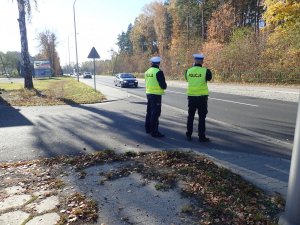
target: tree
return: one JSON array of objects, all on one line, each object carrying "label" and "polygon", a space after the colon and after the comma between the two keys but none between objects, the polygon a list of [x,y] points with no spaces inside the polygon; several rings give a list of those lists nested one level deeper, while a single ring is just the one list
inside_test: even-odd
[{"label": "tree", "polygon": [[[300,67],[300,0],[180,0],[156,0],[144,7],[144,11],[136,19],[130,30],[119,35],[118,42],[119,48],[117,69],[135,72],[143,71],[148,64],[148,57],[153,54],[159,54],[163,59],[161,66],[169,78],[181,78],[186,68],[192,64],[192,53],[202,52],[207,56],[205,61],[213,70],[216,77],[230,78],[234,81],[270,81],[261,79],[270,77],[272,73],[281,74],[285,73],[289,76],[299,77]],[[133,54],[127,54],[128,45],[132,47]],[[264,29],[260,26],[263,18],[267,25]]]},{"label": "tree", "polygon": [[266,26],[265,30],[268,34],[268,38],[266,47],[263,52],[266,67],[270,67],[268,69],[274,73],[278,73],[280,71],[281,74],[285,74],[285,80],[288,74],[295,77],[299,77],[300,67],[299,65],[300,55],[300,4],[299,0],[288,0],[284,1],[272,0],[265,0],[264,5],[265,3],[266,10],[263,16],[267,26]]},{"label": "tree", "polygon": [[284,1],[272,0],[265,0],[264,5],[265,3],[266,10],[263,16],[268,26],[275,29],[293,29],[295,25],[299,24],[300,18],[300,4],[299,0],[288,0]]},{"label": "tree", "polygon": [[158,51],[157,46],[157,40],[155,30],[153,24],[153,17],[145,14],[141,14],[136,19],[130,37],[130,39],[133,45],[133,50],[137,52],[138,53],[154,54]]},{"label": "tree", "polygon": [[7,52],[4,57],[7,65],[7,72],[12,76],[20,76],[21,70],[21,61],[22,61],[20,52],[15,52],[16,51],[12,52]]},{"label": "tree", "polygon": [[194,45],[195,41],[201,41],[200,36],[202,39],[202,27],[201,29],[202,23],[202,11],[199,10],[199,5],[201,1],[197,0],[177,0],[175,5],[177,14],[181,28],[181,31],[185,37],[186,41],[186,47],[189,51],[192,45]]},{"label": "tree", "polygon": [[[204,17],[206,21],[210,21],[213,14],[219,8],[224,4],[230,5],[231,7],[234,11],[233,15],[234,17],[234,23],[236,27],[243,27],[247,26],[248,27],[253,27],[258,33],[259,27],[259,22],[262,16],[263,11],[263,7],[261,4],[262,0],[242,0],[244,1],[238,0],[205,0],[204,9]],[[204,0],[201,1],[204,2]]]},{"label": "tree", "polygon": [[234,10],[233,8],[230,4],[226,3],[221,6],[217,10],[213,12],[208,28],[208,40],[214,40],[220,43],[228,43],[232,34],[235,22],[234,19]]},{"label": "tree", "polygon": [[[32,70],[28,48],[27,30],[26,25],[26,12],[28,16],[28,18],[30,18],[31,12],[31,5],[30,0],[17,0],[19,14],[19,18],[18,18],[20,34],[21,42],[21,59],[22,57],[21,66],[21,74],[24,78],[24,87],[27,89],[33,89],[32,72]],[[37,3],[36,0],[33,0],[33,1],[37,7]]]},{"label": "tree", "polygon": [[171,16],[169,12],[168,11],[167,5],[161,2],[152,2],[154,3],[150,3],[147,7],[147,12],[153,19],[153,24],[157,39],[157,45],[159,54],[163,57],[165,55],[165,51],[166,51],[170,48],[171,38],[172,38],[171,31],[172,27],[170,26],[172,25]]},{"label": "tree", "polygon": [[56,52],[57,40],[56,35],[52,32],[48,30],[45,31],[38,34],[40,53],[36,57],[40,59],[41,60],[49,60],[52,72],[55,75],[60,75],[61,73],[60,61],[58,55],[57,50]]},{"label": "tree", "polygon": [[0,70],[1,74],[7,74],[7,66],[3,59],[5,55],[4,54],[3,52],[0,52]]},{"label": "tree", "polygon": [[131,55],[132,55],[133,51],[133,48],[132,43],[130,39],[130,35],[133,27],[132,24],[129,24],[126,34],[125,32],[123,32],[119,35],[118,36],[118,40],[117,45],[119,46],[120,50],[121,53],[125,53]]}]

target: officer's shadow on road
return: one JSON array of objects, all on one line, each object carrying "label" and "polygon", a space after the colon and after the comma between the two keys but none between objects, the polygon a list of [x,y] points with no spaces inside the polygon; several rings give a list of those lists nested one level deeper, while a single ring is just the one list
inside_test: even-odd
[{"label": "officer's shadow on road", "polygon": [[[113,107],[109,108],[93,105],[79,105],[67,99],[66,103],[70,105],[93,113],[100,116],[90,116],[85,117],[85,121],[80,121],[79,127],[83,127],[83,123],[87,123],[84,126],[88,127],[92,126],[96,133],[104,131],[102,126],[99,130],[99,125],[103,125],[106,127],[105,132],[109,133],[123,140],[125,145],[127,141],[134,142],[138,144],[142,144],[147,147],[156,147],[160,149],[169,149],[190,148],[199,150],[208,149],[220,149],[233,152],[243,152],[265,154],[270,155],[274,146],[272,144],[254,139],[233,129],[221,126],[212,122],[207,123],[207,131],[208,135],[211,139],[211,143],[198,143],[196,131],[194,133],[193,142],[188,142],[185,137],[186,123],[186,116],[179,112],[174,111],[162,112],[159,128],[161,132],[165,134],[166,138],[158,138],[156,139],[145,133],[144,124],[146,108],[146,102],[129,100],[125,103],[126,107],[119,106],[117,102],[111,103]],[[196,129],[196,125],[198,118],[195,119],[194,131]],[[278,155],[273,152],[272,155]]]},{"label": "officer's shadow on road", "polygon": [[[55,117],[49,117],[41,119],[41,127],[35,131],[35,136],[39,138],[40,145],[48,156],[53,156],[59,154],[83,154],[82,147],[95,151],[99,151],[109,148],[109,142],[119,143],[116,150],[120,152],[124,152],[132,147],[140,151],[149,150],[194,150],[237,165],[246,169],[251,170],[256,169],[244,161],[239,159],[240,154],[238,152],[250,153],[263,154],[263,150],[267,147],[272,148],[273,146],[267,146],[268,143],[261,144],[261,150],[253,148],[253,144],[247,136],[234,131],[229,131],[228,128],[219,126],[210,122],[207,127],[208,132],[208,136],[212,139],[211,143],[205,144],[199,143],[195,136],[193,142],[188,142],[185,137],[186,121],[186,116],[174,111],[161,116],[160,125],[161,131],[166,134],[166,138],[153,138],[144,132],[145,106],[141,101],[133,107],[130,102],[122,103],[128,106],[121,109],[118,102],[106,104],[86,105],[70,104],[73,102],[68,101],[71,106],[81,109],[75,113],[81,113],[80,117],[74,114],[59,118]],[[74,138],[68,143],[52,143],[47,142],[47,138],[46,134],[50,137],[57,135],[52,127],[61,130],[60,134],[66,134]],[[262,165],[258,172],[264,174],[264,169],[267,165]],[[273,165],[269,160],[268,166]],[[258,163],[254,160],[252,164]],[[77,146],[80,142],[80,147]]]},{"label": "officer's shadow on road", "polygon": [[[37,126],[32,135],[37,138],[36,147],[43,151],[43,155],[47,157],[62,154],[69,154],[76,155],[84,153],[83,148],[93,151],[97,151],[114,147],[112,143],[118,143],[112,150],[123,152],[127,150],[131,147],[136,150],[144,151],[149,149],[154,150],[185,148],[187,143],[181,133],[173,130],[178,138],[174,138],[172,133],[170,137],[170,130],[166,129],[169,125],[162,124],[162,131],[166,133],[167,138],[156,139],[145,133],[144,123],[146,107],[141,101],[133,107],[130,102],[122,104],[128,104],[128,108],[124,107],[119,109],[119,103],[117,102],[83,105],[76,104],[69,100],[64,101],[71,106],[80,109],[71,114],[58,117],[54,115],[40,116],[40,119],[36,122]],[[174,117],[173,126],[180,126],[179,122]]]},{"label": "officer's shadow on road", "polygon": [[[141,151],[147,150],[147,148],[152,148],[152,150],[195,150],[231,164],[233,164],[247,171],[252,171],[255,173],[269,176],[280,181],[286,182],[286,174],[288,161],[283,161],[283,165],[278,165],[277,161],[272,160],[272,157],[268,158],[261,157],[261,161],[257,162],[257,157],[249,158],[251,150],[254,154],[253,143],[249,143],[249,138],[234,131],[229,131],[224,127],[216,126],[218,124],[208,123],[208,136],[212,138],[212,142],[207,144],[201,144],[195,139],[191,142],[186,141],[184,133],[186,117],[176,112],[169,112],[168,116],[162,114],[160,127],[162,132],[166,134],[166,138],[153,138],[145,133],[144,128],[145,106],[138,106],[133,109],[131,104],[128,108],[124,107],[119,111],[119,103],[109,103],[109,105],[98,104],[92,105],[80,105],[72,104],[71,106],[84,110],[75,111],[83,114],[84,116],[78,117],[77,115],[71,114],[60,118],[54,117],[42,118],[48,121],[41,120],[42,127],[36,130],[34,135],[39,139],[39,144],[45,152],[45,155],[52,156],[64,154],[69,154],[76,155],[86,153],[75,143],[77,139],[88,149],[95,151],[100,151],[104,149],[108,149],[107,143],[110,141],[116,141],[119,143],[116,150],[120,152],[128,151],[128,147],[134,146],[139,146]],[[71,134],[73,138],[72,142],[66,143],[48,143],[43,134],[47,134],[55,137],[56,130],[51,130],[51,126],[57,126],[66,133]],[[244,153],[242,159],[241,156],[240,151]],[[260,163],[259,167],[254,165]],[[242,145],[245,149],[240,149]],[[83,111],[87,111],[86,115]],[[64,120],[68,117],[68,121]],[[272,175],[272,171],[276,171]]]},{"label": "officer's shadow on road", "polygon": [[13,107],[6,101],[0,96],[0,128],[8,127],[21,126],[28,126],[33,125],[28,119],[21,114],[19,109]]},{"label": "officer's shadow on road", "polygon": [[135,101],[137,102],[132,102],[130,103],[141,105],[147,105],[147,102],[141,102]]},{"label": "officer's shadow on road", "polygon": [[[113,149],[114,145],[110,143],[122,143],[118,146],[126,145],[129,142],[138,145],[143,137],[145,136],[142,123],[132,117],[131,112],[127,112],[123,110],[119,112],[118,107],[118,102],[103,103],[82,105],[76,104],[70,100],[65,99],[66,103],[77,110],[69,114],[63,114],[59,116],[49,114],[46,116],[41,115],[36,122],[36,126],[31,135],[37,138],[35,146],[41,151],[44,157],[50,157],[60,155],[77,155],[89,152],[100,151],[105,149],[120,150],[122,149]],[[115,108],[111,109],[110,106],[117,107],[117,109]]]}]

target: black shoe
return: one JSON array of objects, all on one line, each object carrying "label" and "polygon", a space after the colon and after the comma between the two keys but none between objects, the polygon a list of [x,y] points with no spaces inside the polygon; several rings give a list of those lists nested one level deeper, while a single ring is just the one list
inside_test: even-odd
[{"label": "black shoe", "polygon": [[190,136],[187,132],[186,135],[188,141],[192,141],[192,139],[191,134]]},{"label": "black shoe", "polygon": [[159,132],[156,133],[152,133],[151,136],[155,138],[160,138],[166,136],[164,135]]},{"label": "black shoe", "polygon": [[146,129],[146,133],[149,134],[152,132],[148,130],[147,131]]},{"label": "black shoe", "polygon": [[199,137],[199,142],[209,142],[210,140],[210,139],[204,136],[205,137]]}]

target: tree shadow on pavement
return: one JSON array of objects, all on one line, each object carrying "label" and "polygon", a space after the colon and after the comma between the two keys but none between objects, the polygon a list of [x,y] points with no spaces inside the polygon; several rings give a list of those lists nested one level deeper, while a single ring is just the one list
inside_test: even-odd
[{"label": "tree shadow on pavement", "polygon": [[[271,160],[273,156],[280,156],[280,154],[269,152],[277,145],[262,140],[249,138],[246,134],[242,134],[230,128],[221,126],[212,122],[207,123],[207,132],[212,141],[210,143],[204,144],[198,142],[195,133],[193,142],[188,142],[185,137],[186,121],[186,115],[181,112],[173,111],[163,111],[160,120],[160,129],[162,133],[166,134],[166,138],[153,138],[144,132],[145,105],[132,103],[128,100],[122,100],[108,103],[104,103],[89,105],[75,105],[54,107],[44,115],[40,115],[38,119],[35,123],[35,127],[30,135],[36,137],[35,148],[39,150],[41,157],[50,157],[60,155],[77,155],[96,152],[107,149],[113,150],[117,152],[138,151],[175,150],[189,151],[192,150],[200,153],[204,153],[210,156],[223,161],[237,165],[241,168],[262,174],[273,176],[283,181],[286,181],[286,171],[289,166],[289,160],[283,161],[282,170]],[[252,162],[247,159],[247,154],[258,155],[264,157],[271,157],[268,162],[261,160],[261,164],[258,168],[255,158],[251,158]],[[271,168],[274,168],[274,175],[270,174]],[[281,179],[277,177],[278,173],[282,175]],[[60,109],[64,113],[57,114]],[[243,152],[243,160],[240,159]]]},{"label": "tree shadow on pavement", "polygon": [[0,96],[0,128],[22,126],[29,126],[33,124],[25,117],[19,112],[20,110],[13,107],[6,101]]}]

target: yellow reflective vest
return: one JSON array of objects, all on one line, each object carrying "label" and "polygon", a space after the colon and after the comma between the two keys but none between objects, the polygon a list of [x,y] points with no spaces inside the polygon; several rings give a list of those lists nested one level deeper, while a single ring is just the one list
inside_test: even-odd
[{"label": "yellow reflective vest", "polygon": [[163,91],[165,90],[161,88],[157,80],[156,74],[160,71],[158,68],[152,67],[145,72],[145,78],[146,90],[146,94],[151,94],[162,95],[166,92]]},{"label": "yellow reflective vest", "polygon": [[194,66],[190,68],[189,68],[186,73],[186,78],[188,82],[187,95],[190,96],[200,96],[209,95],[208,87],[207,85],[206,78],[206,74],[207,68],[204,67]]}]

